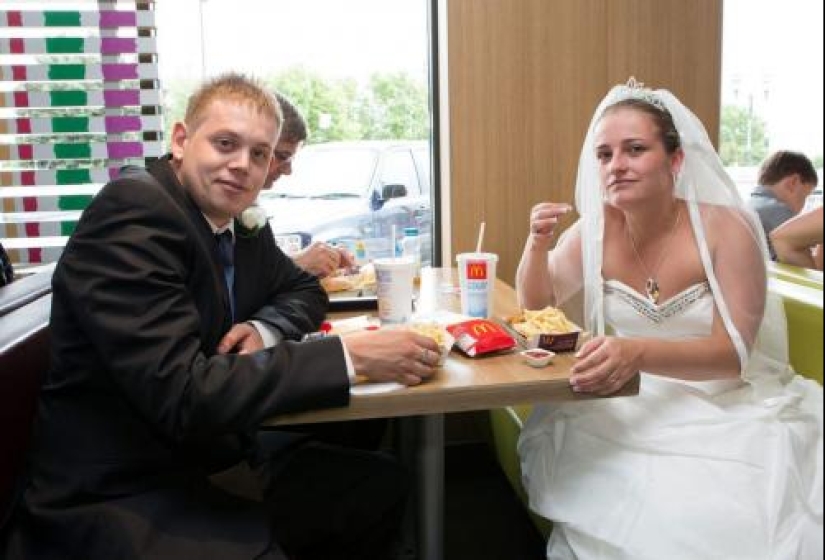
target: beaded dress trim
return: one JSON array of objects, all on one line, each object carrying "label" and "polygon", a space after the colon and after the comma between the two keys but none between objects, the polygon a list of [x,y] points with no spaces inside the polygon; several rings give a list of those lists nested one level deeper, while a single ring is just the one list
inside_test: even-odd
[{"label": "beaded dress trim", "polygon": [[710,291],[709,283],[705,281],[690,287],[659,305],[655,304],[648,299],[620,281],[612,280],[604,282],[604,295],[614,294],[627,303],[640,315],[657,324],[681,312]]}]

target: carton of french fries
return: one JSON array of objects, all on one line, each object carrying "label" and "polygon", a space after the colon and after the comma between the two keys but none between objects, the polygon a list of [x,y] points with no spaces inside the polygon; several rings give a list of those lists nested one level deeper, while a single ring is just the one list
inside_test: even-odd
[{"label": "carton of french fries", "polygon": [[455,341],[454,337],[448,332],[444,326],[436,323],[418,322],[409,324],[410,329],[424,336],[431,338],[438,344],[440,351],[438,366],[443,366],[449,353],[451,350]]},{"label": "carton of french fries", "polygon": [[519,335],[523,338],[525,345],[529,348],[541,348],[555,352],[569,352],[575,350],[579,341],[581,330],[579,326],[568,320],[562,311],[551,306],[538,310],[522,310],[520,314],[506,318],[508,325]]}]

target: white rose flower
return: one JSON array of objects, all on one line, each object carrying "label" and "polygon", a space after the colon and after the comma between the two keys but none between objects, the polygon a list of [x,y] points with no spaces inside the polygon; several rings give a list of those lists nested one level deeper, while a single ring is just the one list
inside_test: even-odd
[{"label": "white rose flower", "polygon": [[256,234],[259,230],[265,226],[266,222],[266,215],[264,210],[260,207],[256,205],[253,205],[244,210],[239,217],[239,221],[243,228],[252,234]]}]

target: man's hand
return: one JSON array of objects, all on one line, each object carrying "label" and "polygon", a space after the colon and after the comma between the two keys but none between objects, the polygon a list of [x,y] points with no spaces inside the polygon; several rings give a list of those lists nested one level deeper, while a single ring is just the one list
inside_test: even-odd
[{"label": "man's hand", "polygon": [[219,354],[237,353],[238,354],[247,354],[255,352],[264,348],[263,340],[255,327],[249,323],[239,323],[232,326],[229,332],[227,332],[221,340],[217,349]]},{"label": "man's hand", "polygon": [[350,334],[344,337],[343,341],[351,357],[355,371],[377,382],[395,381],[407,385],[416,385],[434,374],[440,355],[439,347],[433,339],[411,331],[401,330],[377,330]]},{"label": "man's hand", "polygon": [[292,257],[294,262],[300,267],[311,274],[320,278],[326,277],[339,268],[349,268],[354,264],[354,260],[349,252],[345,248],[332,246],[323,242],[315,242],[306,248]]}]

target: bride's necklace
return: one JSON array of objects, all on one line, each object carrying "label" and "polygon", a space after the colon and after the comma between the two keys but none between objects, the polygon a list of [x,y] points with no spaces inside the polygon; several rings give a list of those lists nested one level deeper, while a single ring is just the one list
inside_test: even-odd
[{"label": "bride's necklace", "polygon": [[646,274],[647,278],[645,284],[645,292],[649,300],[655,304],[658,304],[660,293],[660,288],[656,276],[664,260],[667,255],[667,251],[675,235],[681,216],[681,208],[678,208],[676,217],[668,239],[661,251],[658,261],[652,271],[645,266],[636,246],[636,244],[631,234],[629,225],[627,226],[626,231],[629,241],[638,262]]}]

